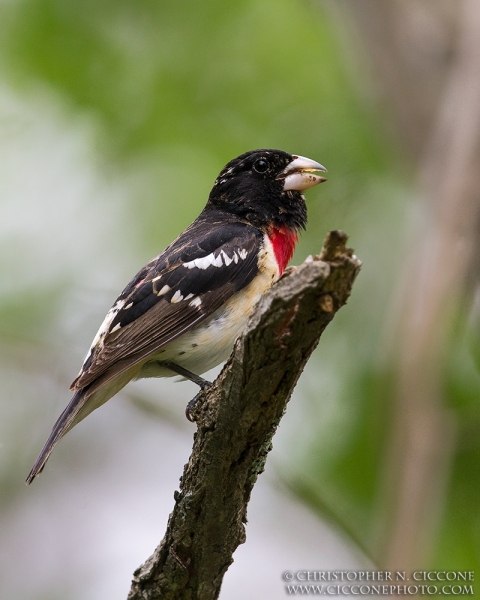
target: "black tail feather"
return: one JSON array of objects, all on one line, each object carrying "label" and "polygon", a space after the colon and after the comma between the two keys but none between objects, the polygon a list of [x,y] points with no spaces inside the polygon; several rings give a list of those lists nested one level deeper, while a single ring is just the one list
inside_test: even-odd
[{"label": "black tail feather", "polygon": [[74,394],[71,400],[56,422],[42,450],[36,460],[26,480],[26,484],[31,484],[35,477],[41,473],[49,457],[58,441],[66,434],[73,425],[76,418],[86,401],[86,392],[88,387],[79,390]]}]

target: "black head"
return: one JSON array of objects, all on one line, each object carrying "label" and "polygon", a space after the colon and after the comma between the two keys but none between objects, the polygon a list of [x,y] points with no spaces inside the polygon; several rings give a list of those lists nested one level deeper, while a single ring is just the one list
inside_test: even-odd
[{"label": "black head", "polygon": [[326,179],[312,172],[326,170],[323,166],[309,159],[278,150],[268,149],[261,149],[247,152],[232,160],[226,165],[217,178],[210,194],[207,207],[212,207],[230,212],[244,219],[255,226],[264,228],[273,225],[279,227],[285,226],[296,230],[305,227],[307,218],[305,201],[302,191],[325,180]]}]

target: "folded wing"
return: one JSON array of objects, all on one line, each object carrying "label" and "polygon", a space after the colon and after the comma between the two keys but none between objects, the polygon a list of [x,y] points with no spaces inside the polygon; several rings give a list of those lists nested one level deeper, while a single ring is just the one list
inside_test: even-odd
[{"label": "folded wing", "polygon": [[[257,273],[258,254],[262,244],[262,233],[254,227],[240,222],[225,222],[224,218],[217,224],[205,223],[200,216],[173,244],[137,274],[116,301],[97,334],[79,375],[72,385],[73,391],[92,385],[89,394],[97,387],[94,382],[102,384],[145,358],[189,329],[199,324],[216,310],[231,296],[250,283]],[[195,238],[194,246],[189,242]]]}]

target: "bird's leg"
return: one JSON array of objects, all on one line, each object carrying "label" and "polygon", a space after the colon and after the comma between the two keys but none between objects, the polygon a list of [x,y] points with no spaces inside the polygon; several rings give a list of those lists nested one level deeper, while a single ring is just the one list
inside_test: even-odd
[{"label": "bird's leg", "polygon": [[[175,363],[169,362],[160,362],[161,365],[188,379],[199,386],[202,391],[206,389],[212,385],[212,383],[180,366]],[[191,411],[193,410],[200,395],[199,392],[193,399],[188,402],[185,412],[186,416],[189,421],[194,422],[194,419],[192,418]]]},{"label": "bird's leg", "polygon": [[199,376],[184,368],[180,366],[175,363],[161,361],[163,362],[158,363],[191,381],[199,386],[203,390],[211,386],[212,383]]}]

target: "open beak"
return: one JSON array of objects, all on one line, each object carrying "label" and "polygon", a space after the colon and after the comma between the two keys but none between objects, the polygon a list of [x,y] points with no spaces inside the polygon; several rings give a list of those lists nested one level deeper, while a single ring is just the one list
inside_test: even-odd
[{"label": "open beak", "polygon": [[327,180],[316,172],[326,172],[327,170],[324,166],[317,162],[305,157],[293,155],[293,159],[277,178],[278,179],[284,180],[284,191],[292,190],[303,191]]}]

